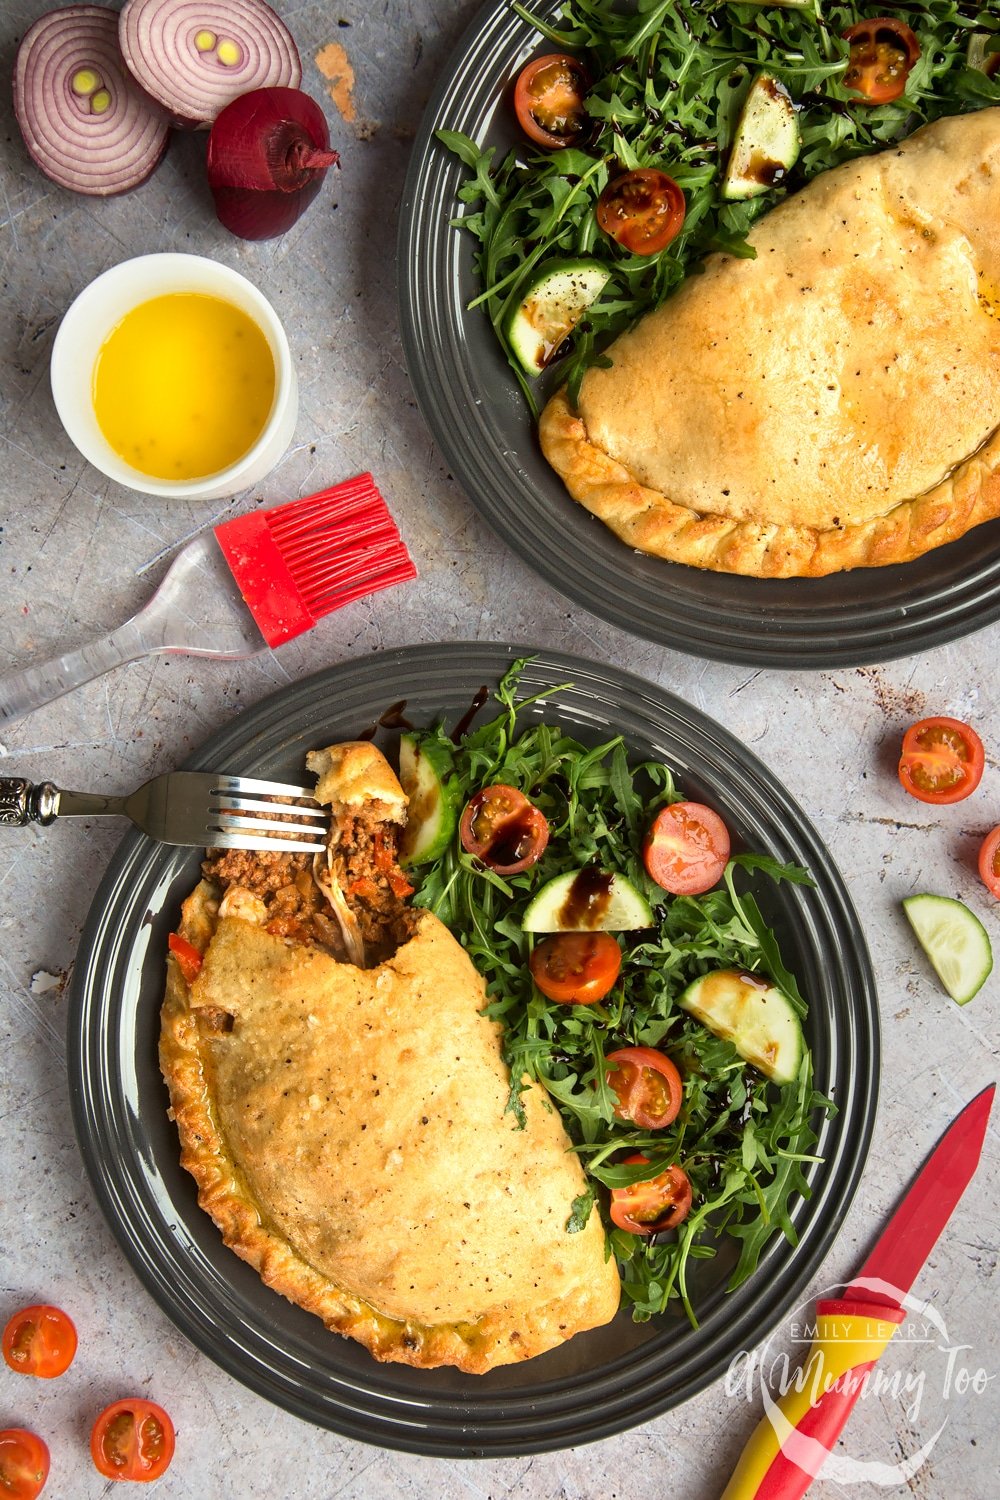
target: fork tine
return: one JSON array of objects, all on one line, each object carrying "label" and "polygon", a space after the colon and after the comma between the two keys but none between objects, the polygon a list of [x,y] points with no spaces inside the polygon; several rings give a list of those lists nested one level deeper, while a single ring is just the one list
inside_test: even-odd
[{"label": "fork tine", "polygon": [[229,793],[212,793],[213,809],[223,813],[244,811],[277,814],[283,817],[286,813],[301,817],[317,819],[326,819],[329,810],[317,804],[307,807],[291,804],[278,803],[260,798],[244,797]]},{"label": "fork tine", "polygon": [[286,838],[299,833],[309,835],[315,840],[321,839],[322,830],[309,823],[298,823],[290,821],[238,816],[224,812],[220,814],[211,814],[212,820],[209,826],[216,826],[223,831],[233,831],[244,830],[257,832],[263,839],[272,831]]},{"label": "fork tine", "polygon": [[[310,789],[257,778],[219,774],[209,792],[209,807],[204,842],[211,847],[262,850],[276,852],[320,853],[326,850],[325,825],[328,811],[316,803]],[[276,801],[269,798],[293,799]]]},{"label": "fork tine", "polygon": [[261,836],[259,833],[241,833],[209,830],[204,841],[206,846],[214,848],[227,848],[284,852],[314,853],[323,852],[326,848],[325,844],[310,842],[304,839],[292,839]]},{"label": "fork tine", "polygon": [[305,799],[314,802],[313,790],[278,782],[274,782],[235,775],[219,774],[216,778],[216,785],[213,790],[223,794],[266,794]]}]

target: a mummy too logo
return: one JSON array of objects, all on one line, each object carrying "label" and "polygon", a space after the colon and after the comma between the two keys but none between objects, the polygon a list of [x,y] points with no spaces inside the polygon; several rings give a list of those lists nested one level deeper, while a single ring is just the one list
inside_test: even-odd
[{"label": "a mummy too logo", "polygon": [[[929,1458],[958,1403],[982,1398],[997,1375],[977,1357],[972,1346],[952,1339],[938,1309],[878,1280],[854,1282],[852,1295],[862,1290],[872,1294],[871,1304],[842,1302],[843,1290],[835,1287],[820,1295],[820,1317],[813,1297],[796,1309],[768,1341],[753,1351],[741,1351],[731,1362],[725,1380],[726,1395],[755,1404],[760,1401],[784,1455],[814,1479],[821,1470],[825,1479],[845,1485],[864,1484],[889,1488],[906,1484]],[[898,1446],[900,1429],[912,1434],[917,1449],[898,1459],[851,1451],[851,1427],[844,1431],[844,1446],[831,1452],[824,1444],[795,1425],[794,1416],[815,1406],[831,1391],[852,1396],[857,1411],[865,1402],[877,1402],[885,1414],[897,1410],[900,1421],[879,1420],[886,1433],[885,1451]],[[905,1315],[892,1332],[878,1311],[887,1296]]]}]

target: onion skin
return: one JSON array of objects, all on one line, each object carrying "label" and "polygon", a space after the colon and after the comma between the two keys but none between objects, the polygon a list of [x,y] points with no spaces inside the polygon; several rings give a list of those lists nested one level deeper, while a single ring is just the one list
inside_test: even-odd
[{"label": "onion skin", "polygon": [[268,88],[241,95],[220,112],[212,127],[208,140],[207,173],[219,221],[234,234],[246,240],[263,240],[278,237],[292,227],[319,192],[328,168],[339,163],[338,153],[330,149],[328,126],[323,112],[308,94],[293,88]]},{"label": "onion skin", "polygon": [[118,46],[118,15],[104,6],[81,4],[44,14],[26,31],[18,50],[14,73],[14,110],[29,155],[40,170],[59,186],[88,195],[104,197],[127,192],[145,182],[163,157],[169,138],[169,119],[137,86],[125,68]]},{"label": "onion skin", "polygon": [[300,87],[303,69],[296,45],[285,24],[264,0],[127,0],[119,16],[119,42],[126,65],[142,89],[168,113],[173,124],[183,129],[208,129],[221,110],[239,95],[265,87]]}]

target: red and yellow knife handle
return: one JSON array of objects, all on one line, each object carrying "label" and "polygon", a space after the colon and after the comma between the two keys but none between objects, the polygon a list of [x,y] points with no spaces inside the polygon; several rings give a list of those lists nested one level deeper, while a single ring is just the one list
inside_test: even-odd
[{"label": "red and yellow knife handle", "polygon": [[904,1311],[883,1305],[829,1299],[817,1303],[817,1327],[809,1355],[787,1392],[778,1399],[767,1397],[769,1409],[749,1440],[721,1500],[801,1500],[838,1438],[863,1387],[866,1378],[905,1316]]}]

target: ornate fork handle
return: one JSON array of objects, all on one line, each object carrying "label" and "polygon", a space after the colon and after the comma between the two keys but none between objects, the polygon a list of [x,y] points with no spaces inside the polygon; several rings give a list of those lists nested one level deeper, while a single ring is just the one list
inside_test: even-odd
[{"label": "ornate fork handle", "polygon": [[23,827],[33,822],[47,827],[57,816],[86,816],[119,815],[124,812],[124,798],[66,791],[47,781],[35,784],[19,777],[0,777],[0,826]]},{"label": "ornate fork handle", "polygon": [[19,777],[1,777],[0,782],[0,826],[26,826],[30,821],[45,825],[53,821],[58,809],[58,789],[50,782],[35,784]]}]

